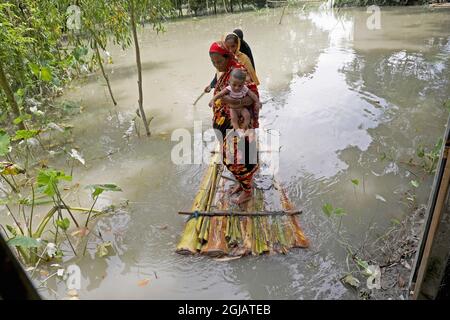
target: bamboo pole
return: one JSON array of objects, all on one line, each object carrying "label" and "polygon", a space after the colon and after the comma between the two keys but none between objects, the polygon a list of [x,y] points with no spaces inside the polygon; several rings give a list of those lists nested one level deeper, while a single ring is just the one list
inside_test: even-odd
[{"label": "bamboo pole", "polygon": [[287,3],[283,8],[282,14],[279,21],[279,25],[281,25],[283,16],[284,16],[285,10],[288,5]]},{"label": "bamboo pole", "polygon": [[[223,256],[229,252],[228,244],[225,235],[227,231],[228,225],[228,220],[223,216],[208,216],[209,230],[206,244],[202,248],[200,252],[209,256],[216,257]],[[212,181],[210,192],[210,200],[207,206],[207,210],[204,212],[209,212],[214,200],[216,193],[216,189],[223,169],[222,165],[216,164],[214,161],[213,164],[218,169],[213,173],[215,174]],[[222,209],[226,209],[226,203],[222,203]]]},{"label": "bamboo pole", "polygon": [[[305,236],[301,227],[296,217],[292,216],[287,219],[286,224],[286,228],[290,228],[292,233],[293,238],[293,242],[292,246],[296,247],[300,247],[304,248],[309,247],[309,241]],[[280,198],[283,210],[293,210],[294,206],[290,200],[284,188],[278,183],[277,179],[274,179],[274,184],[277,189],[280,193]]]},{"label": "bamboo pole", "polygon": [[205,95],[205,92],[202,92],[196,100],[194,101],[193,106],[195,106],[200,99]]},{"label": "bamboo pole", "polygon": [[[176,248],[176,252],[182,254],[193,254],[197,252],[198,248],[198,231],[197,224],[200,218],[194,218],[189,220],[186,224],[180,240]],[[220,156],[216,155],[212,160],[211,164],[202,179],[199,190],[194,199],[191,209],[193,211],[201,210],[202,211],[206,209],[208,199],[207,195],[209,191],[209,187],[210,185],[215,164],[215,160]]]},{"label": "bamboo pole", "polygon": [[249,216],[247,217],[256,216],[291,216],[301,214],[302,212],[301,210],[285,211],[279,210],[281,211],[224,211],[218,210],[216,211],[180,211],[177,213],[181,215],[185,215],[212,216]]}]

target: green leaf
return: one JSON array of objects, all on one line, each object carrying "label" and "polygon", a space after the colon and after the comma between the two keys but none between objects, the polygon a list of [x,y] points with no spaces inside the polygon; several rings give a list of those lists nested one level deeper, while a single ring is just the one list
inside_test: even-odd
[{"label": "green leaf", "polygon": [[58,259],[62,259],[64,256],[64,254],[62,250],[58,249],[55,254],[54,258],[58,260]]},{"label": "green leaf", "polygon": [[442,138],[439,138],[439,139],[435,145],[433,151],[435,154],[439,154],[441,150],[443,142]]},{"label": "green leaf", "polygon": [[58,184],[60,180],[64,180],[71,181],[73,177],[67,175],[62,171],[57,171],[53,169],[43,169],[38,172],[37,180],[39,191],[51,197],[56,193],[56,189]]},{"label": "green leaf", "polygon": [[28,249],[29,248],[36,248],[40,246],[41,244],[35,239],[30,237],[18,235],[13,238],[9,240],[8,239],[8,244],[12,246],[17,246]]},{"label": "green leaf", "polygon": [[25,92],[23,88],[19,88],[15,93],[15,95],[16,97],[22,99],[25,93]]},{"label": "green leaf", "polygon": [[60,219],[56,221],[57,227],[58,225],[61,229],[66,230],[69,228],[70,224],[70,220],[67,218],[63,218],[65,219]]},{"label": "green leaf", "polygon": [[401,223],[399,220],[394,218],[395,219],[391,219],[391,222],[396,225],[400,225]]},{"label": "green leaf", "polygon": [[444,105],[450,113],[450,100],[447,100],[444,104]]},{"label": "green leaf", "polygon": [[80,60],[82,56],[85,56],[88,52],[88,51],[87,47],[76,47],[72,52],[72,54],[78,62]]},{"label": "green leaf", "polygon": [[48,82],[52,81],[52,77],[53,79],[50,69],[47,67],[42,67],[41,70],[41,79],[44,81]]},{"label": "green leaf", "polygon": [[97,197],[101,194],[106,191],[114,191],[112,192],[122,191],[122,189],[116,185],[114,184],[92,184],[94,185],[89,185],[85,187],[91,189],[91,194],[92,198],[96,198]]},{"label": "green leaf", "polygon": [[14,227],[10,225],[6,225],[7,230],[14,236],[12,237],[16,237],[17,235],[17,231]]},{"label": "green leaf", "polygon": [[358,265],[359,266],[363,269],[365,270],[367,269],[369,265],[368,262],[361,259],[357,257],[356,260],[356,262]]},{"label": "green leaf", "polygon": [[326,216],[327,215],[329,217],[331,216],[333,212],[333,208],[331,204],[329,203],[325,203],[327,204],[323,205],[322,209]]},{"label": "green leaf", "polygon": [[39,133],[39,130],[17,130],[12,140],[15,141],[23,139],[29,139],[35,136]]},{"label": "green leaf", "polygon": [[21,123],[26,120],[29,120],[33,117],[29,114],[27,114],[25,113],[18,117],[13,120],[13,124],[17,125],[17,124]]},{"label": "green leaf", "polygon": [[343,216],[347,214],[343,208],[335,208],[333,212],[334,215],[337,216]]},{"label": "green leaf", "polygon": [[425,151],[423,147],[419,147],[421,148],[418,148],[417,152],[417,156],[420,158],[423,158],[425,154]]},{"label": "green leaf", "polygon": [[11,199],[9,198],[1,198],[0,201],[0,205],[4,205],[10,203]]},{"label": "green leaf", "polygon": [[38,65],[34,63],[29,63],[29,66],[33,74],[37,77],[39,77],[40,69],[39,65]]},{"label": "green leaf", "polygon": [[0,131],[0,156],[4,156],[10,152],[10,137],[5,131],[1,130]]},{"label": "green leaf", "polygon": [[411,180],[412,187],[413,186],[416,188],[420,187],[419,186],[419,182],[416,180]]},{"label": "green leaf", "polygon": [[357,179],[352,179],[351,181],[354,185],[358,186],[359,184],[359,180]]}]

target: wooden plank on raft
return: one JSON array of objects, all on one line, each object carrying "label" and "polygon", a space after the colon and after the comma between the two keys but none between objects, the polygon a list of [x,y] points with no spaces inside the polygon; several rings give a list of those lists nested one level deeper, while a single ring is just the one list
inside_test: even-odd
[{"label": "wooden plank on raft", "polygon": [[291,216],[301,214],[303,210],[294,210],[292,211],[196,211],[198,212],[192,211],[179,211],[178,214],[183,215],[193,215],[197,214],[199,216],[265,216],[284,215]]}]

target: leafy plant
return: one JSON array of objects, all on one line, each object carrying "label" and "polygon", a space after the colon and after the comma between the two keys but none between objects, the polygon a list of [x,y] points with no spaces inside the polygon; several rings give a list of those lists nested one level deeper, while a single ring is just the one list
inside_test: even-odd
[{"label": "leafy plant", "polygon": [[325,215],[329,217],[334,216],[341,217],[347,214],[343,208],[335,208],[329,203],[327,203],[323,205],[322,210],[325,214]]},{"label": "leafy plant", "polygon": [[106,191],[115,192],[122,191],[122,189],[116,185],[114,184],[95,184],[85,187],[90,189],[91,191],[91,197],[92,197],[94,201],[90,210],[89,211],[87,221],[86,219],[85,227],[87,227],[88,223],[89,222],[93,207],[94,207],[99,197],[102,193]]},{"label": "leafy plant", "polygon": [[424,146],[418,148],[416,152],[417,156],[422,160],[421,166],[426,172],[430,174],[435,172],[438,160],[439,160],[440,155],[443,145],[443,139],[441,138],[440,137],[431,150],[427,150]]},{"label": "leafy plant", "polygon": [[0,130],[0,156],[6,156],[10,151],[10,144],[11,140],[9,135],[3,130]]}]

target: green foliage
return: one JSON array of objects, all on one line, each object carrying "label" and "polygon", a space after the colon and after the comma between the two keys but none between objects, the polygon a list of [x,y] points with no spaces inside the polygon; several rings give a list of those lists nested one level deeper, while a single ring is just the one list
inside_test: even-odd
[{"label": "green foliage", "polygon": [[62,219],[56,220],[56,222],[57,226],[61,228],[63,230],[67,230],[69,228],[70,224],[70,220],[67,218]]},{"label": "green foliage", "polygon": [[416,155],[422,160],[421,166],[426,172],[431,174],[431,173],[435,172],[436,168],[441,152],[443,145],[443,139],[441,138],[440,137],[431,150],[429,150],[423,146],[419,147],[416,151]]},{"label": "green foliage", "polygon": [[174,15],[174,8],[170,0],[117,0],[118,3],[120,3],[126,12],[131,12],[132,6],[136,15],[136,20],[135,18],[137,24],[148,23],[152,25],[154,30],[158,32],[163,31],[163,22],[167,20],[170,16]]},{"label": "green foliage", "polygon": [[13,141],[22,140],[22,139],[25,140],[35,137],[39,132],[38,130],[17,130],[14,137],[12,139]]},{"label": "green foliage", "polygon": [[335,208],[329,203],[327,203],[322,206],[322,210],[328,218],[329,217],[334,216],[339,217],[343,216],[347,214],[343,208]]},{"label": "green foliage", "polygon": [[17,124],[16,125],[23,122],[27,120],[31,120],[32,116],[29,114],[23,114],[13,120],[13,124]]},{"label": "green foliage", "polygon": [[[129,24],[129,16],[123,5],[124,1],[120,1],[116,0],[112,1],[104,0],[81,0],[78,5],[83,13],[81,16],[81,29],[87,33],[86,35],[90,40],[90,44],[91,48],[95,48],[95,42],[99,45],[100,48],[105,49],[107,44],[108,38],[111,38],[115,44],[119,44],[124,48],[128,47],[131,43],[130,29]],[[87,55],[87,47],[82,47],[75,53],[79,56]]]},{"label": "green foliage", "polygon": [[[11,0],[6,3],[0,4],[0,40],[0,69],[8,83],[1,83],[0,90],[0,103],[2,108],[11,109],[16,117],[26,115],[28,98],[40,99],[44,96],[56,94],[58,88],[72,79],[73,72],[68,63],[71,59],[71,51],[61,46],[62,27],[66,23],[65,11],[70,1],[60,0],[56,1],[46,0],[35,1],[29,0]],[[15,119],[14,124],[18,125],[30,118],[20,117]],[[14,92],[15,102],[3,97],[10,96],[9,91]]]},{"label": "green foliage", "polygon": [[38,248],[42,244],[35,239],[30,237],[19,235],[17,235],[9,240],[8,239],[8,244],[12,246],[16,246],[21,247],[25,249],[34,248]]},{"label": "green foliage", "polygon": [[35,76],[39,79],[46,82],[50,82],[53,79],[51,71],[48,67],[44,66],[40,66],[36,64],[32,63],[29,64],[30,68],[30,69],[34,76]]},{"label": "green foliage", "polygon": [[340,217],[338,216],[343,216],[347,214],[343,208],[335,208],[333,212],[334,215]]},{"label": "green foliage", "polygon": [[333,210],[333,206],[331,204],[327,203],[323,205],[322,209],[325,214],[329,217],[332,215]]},{"label": "green foliage", "polygon": [[13,235],[13,237],[17,236],[17,231],[14,227],[10,225],[6,225],[7,230]]},{"label": "green foliage", "polygon": [[10,152],[10,137],[5,131],[1,130],[0,131],[0,156],[4,156]]},{"label": "green foliage", "polygon": [[27,53],[29,45],[32,45],[35,41],[34,39],[27,35],[30,29],[20,16],[16,14],[17,7],[11,3],[2,3],[0,6],[0,21],[1,25],[0,32],[0,43],[3,43],[0,47],[0,61],[7,61],[13,59],[15,60],[19,56]]},{"label": "green foliage", "polygon": [[91,195],[93,199],[94,199],[106,191],[114,191],[112,192],[122,191],[122,189],[116,185],[114,184],[92,184],[94,185],[89,185],[85,187],[91,189]]},{"label": "green foliage", "polygon": [[444,107],[450,112],[450,99],[448,100],[444,103]]},{"label": "green foliage", "polygon": [[356,257],[355,262],[356,260],[357,265],[364,270],[367,270],[369,266],[368,262],[359,258],[360,257]]},{"label": "green foliage", "polygon": [[58,183],[62,180],[71,181],[73,177],[65,175],[64,171],[59,171],[52,169],[43,169],[38,172],[37,180],[39,191],[51,197],[55,195],[57,191],[57,187]]}]

